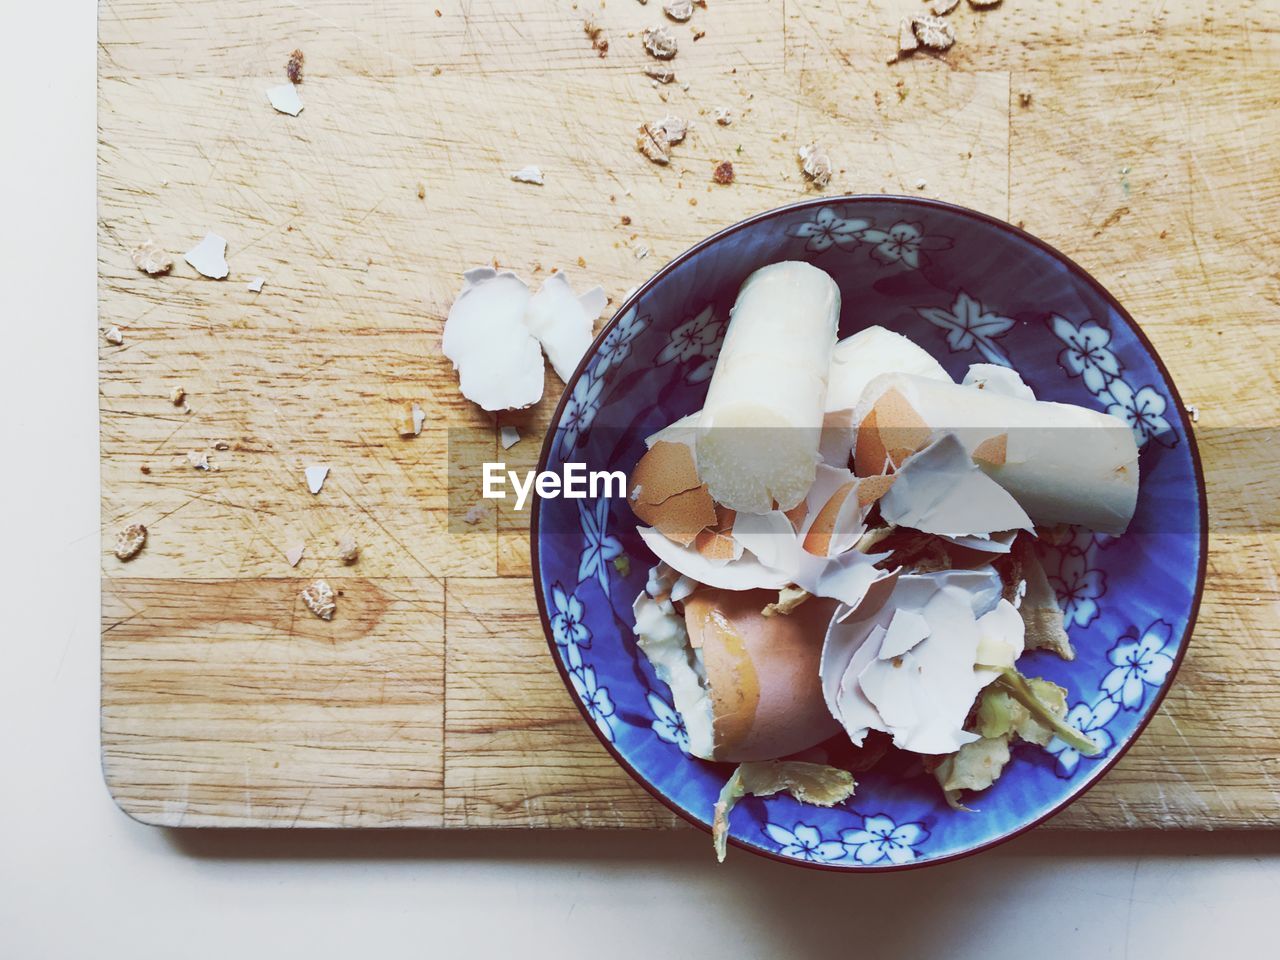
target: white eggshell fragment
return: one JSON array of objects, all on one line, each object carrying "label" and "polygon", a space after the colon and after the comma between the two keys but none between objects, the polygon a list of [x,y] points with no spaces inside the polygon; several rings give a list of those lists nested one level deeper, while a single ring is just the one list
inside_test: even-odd
[{"label": "white eggshell fragment", "polygon": [[209,232],[198,245],[184,255],[184,259],[203,276],[214,279],[223,279],[229,274],[229,267],[225,257],[227,242],[224,238]]},{"label": "white eggshell fragment", "polygon": [[318,494],[322,488],[324,484],[330,469],[327,465],[310,465],[305,467],[304,471],[307,485],[309,490],[312,494]]},{"label": "white eggshell fragment", "polygon": [[955,537],[990,534],[997,531],[1032,528],[1031,520],[1012,495],[978,468],[955,435],[948,432],[919,452],[907,458],[895,474],[894,483],[880,499],[881,516],[889,523],[934,534]]},{"label": "white eggshell fragment", "polygon": [[738,559],[726,564],[717,563],[691,548],[683,547],[669,539],[652,527],[637,527],[637,533],[658,559],[670,566],[680,573],[702,584],[729,590],[747,590],[759,588],[777,590],[788,584],[791,579],[788,572],[767,568],[753,556],[745,553]]},{"label": "white eggshell fragment", "polygon": [[529,330],[541,344],[558,376],[567,383],[592,343],[592,326],[607,302],[602,287],[597,287],[580,296],[574,294],[567,278],[563,272],[557,272],[546,279],[539,291],[529,299],[525,315],[525,322]]},{"label": "white eggshell fragment", "polygon": [[543,174],[539,167],[532,165],[528,165],[510,174],[510,179],[514,181],[537,185],[544,185],[544,180]]},{"label": "white eggshell fragment", "polygon": [[289,83],[269,88],[266,92],[267,97],[272,107],[278,112],[292,116],[298,116],[305,106],[301,102],[296,84]]},{"label": "white eggshell fragment", "polygon": [[831,276],[804,262],[785,261],[760,268],[748,277],[738,294],[699,421],[696,446],[698,470],[717,503],[740,512],[764,514],[775,507],[789,511],[802,500],[813,481],[823,419],[828,371],[840,310],[840,291]]},{"label": "white eggshell fragment", "polygon": [[466,283],[450,309],[443,333],[442,350],[458,370],[461,391],[466,398],[491,411],[526,407],[541,399],[544,386],[544,366],[538,342],[525,325],[525,314],[530,298],[528,287],[512,272],[499,273],[489,268],[475,268],[464,273]]}]

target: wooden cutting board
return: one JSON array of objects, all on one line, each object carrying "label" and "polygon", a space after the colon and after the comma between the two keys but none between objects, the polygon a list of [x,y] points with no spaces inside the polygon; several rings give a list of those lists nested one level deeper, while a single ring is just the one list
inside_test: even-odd
[{"label": "wooden cutting board", "polygon": [[[611,760],[582,722],[546,655],[530,583],[526,517],[502,511],[463,533],[449,526],[448,462],[496,452],[496,421],[462,400],[438,338],[462,268],[495,260],[535,279],[559,265],[580,282],[601,282],[614,300],[695,241],[749,214],[808,196],[794,153],[811,138],[827,142],[837,169],[830,192],[906,192],[956,201],[1023,225],[1079,260],[1127,305],[1160,351],[1188,402],[1196,405],[1213,528],[1207,587],[1192,648],[1173,691],[1143,738],[1099,787],[1053,823],[1076,827],[1260,827],[1280,823],[1280,538],[1276,535],[1280,206],[1279,4],[1038,3],[1014,0],[982,13],[960,4],[953,50],[889,65],[898,17],[923,8],[911,0],[781,2],[713,0],[681,26],[673,85],[648,81],[639,31],[664,21],[660,4],[410,0],[212,1],[104,0],[100,8],[99,329],[120,326],[124,345],[101,344],[104,767],[111,792],[130,815],[160,825],[656,827],[676,822]],[[228,239],[228,279],[204,280],[179,258],[170,276],[150,278],[133,268],[129,250],[146,238],[179,255],[212,229]],[[672,111],[697,123],[666,169],[634,152],[635,125]],[[497,421],[518,426],[524,439],[505,455],[514,466],[532,467],[560,385],[552,374],[541,405]],[[265,100],[295,46],[307,55],[300,117],[277,115]],[[321,575],[341,590],[337,617],[326,624],[303,609],[299,588]],[[150,527],[147,549],[127,565],[110,553],[117,530],[136,521]],[[394,419],[409,401],[428,411],[421,436],[401,440]],[[590,9],[609,34],[608,56],[594,52],[581,24]],[[332,467],[321,493],[310,495],[302,473],[309,463]],[[348,533],[363,547],[358,564],[343,566],[334,543]],[[528,163],[543,168],[544,187],[512,182],[507,175]],[[734,161],[732,186],[710,183],[714,164]],[[214,470],[193,470],[187,452],[208,452]],[[283,554],[301,542],[306,554],[294,569]],[[455,512],[479,491],[453,490]],[[722,105],[736,117],[728,127],[712,121]],[[180,384],[189,410],[169,402]]]}]

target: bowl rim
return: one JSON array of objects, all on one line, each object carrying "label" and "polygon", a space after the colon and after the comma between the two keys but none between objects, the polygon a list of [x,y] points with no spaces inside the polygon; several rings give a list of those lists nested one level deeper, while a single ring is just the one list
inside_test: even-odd
[{"label": "bowl rim", "polygon": [[[1172,687],[1194,635],[1205,584],[1208,548],[1207,499],[1201,459],[1185,406],[1170,371],[1144,331],[1118,300],[1085,268],[1048,243],[1014,225],[989,214],[946,201],[895,194],[839,194],[806,199],[751,215],[698,241],[663,266],[627,296],[598,334],[566,383],[548,425],[536,470],[545,471],[553,450],[556,430],[575,386],[603,342],[625,314],[681,264],[735,233],[789,213],[827,206],[891,202],[966,217],[997,229],[1054,257],[1088,285],[1122,318],[1154,361],[1166,383],[1192,460],[1200,518],[1199,554],[1195,588],[1178,652],[1167,678],[1132,733],[1083,786],[1043,814],[1018,827],[970,848],[926,860],[884,865],[829,864],[786,857],[728,836],[728,843],[751,854],[788,865],[844,874],[892,872],[926,868],[971,857],[1017,838],[1060,814],[1102,781],[1146,730]],[[569,674],[557,652],[543,589],[539,539],[540,502],[531,514],[530,539],[531,577],[541,625],[551,658],[569,695],[589,729],[620,766],[655,799],[683,819],[709,835],[711,827],[679,806],[645,777],[606,739],[575,692]]]}]

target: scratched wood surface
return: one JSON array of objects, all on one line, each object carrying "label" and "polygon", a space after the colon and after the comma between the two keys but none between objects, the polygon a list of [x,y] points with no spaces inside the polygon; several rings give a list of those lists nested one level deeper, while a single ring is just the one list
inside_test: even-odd
[{"label": "scratched wood surface", "polygon": [[[813,137],[829,143],[837,169],[830,191],[925,193],[1021,223],[1082,262],[1127,305],[1157,346],[1188,402],[1196,404],[1213,527],[1208,585],[1192,649],[1173,692],[1140,742],[1089,796],[1053,822],[1070,827],[1256,827],[1280,823],[1280,543],[1275,526],[1280,209],[1280,3],[1006,2],[982,15],[963,4],[953,16],[960,40],[949,54],[886,65],[898,16],[919,6],[911,0],[713,1],[677,33],[676,84],[656,89],[643,75],[639,30],[663,21],[659,2],[592,4],[391,0],[211,0],[198,4],[103,0],[100,19],[99,328],[121,327],[124,345],[101,344],[104,769],[113,796],[134,817],[164,825],[656,827],[676,821],[617,767],[580,720],[546,654],[533,600],[525,516],[506,510],[466,528],[456,518],[478,495],[448,470],[495,454],[497,422],[462,400],[438,339],[463,267],[496,260],[536,279],[555,266],[620,296],[694,241],[746,215],[806,196],[794,149]],[[179,255],[211,229],[228,238],[229,279],[205,280],[179,259],[171,275],[152,279],[133,269],[128,250],[146,237]],[[633,152],[634,125],[672,110],[698,123],[665,170]],[[542,404],[509,417],[526,439],[505,454],[511,465],[532,466],[560,386],[551,372]],[[300,117],[276,115],[264,100],[294,46],[307,53]],[[297,598],[301,585],[320,575],[342,592],[332,624],[313,619]],[[135,521],[151,528],[147,549],[127,565],[110,554],[116,530]],[[422,435],[401,440],[393,421],[406,401],[429,411]],[[581,29],[587,11],[610,33],[610,51],[599,59]],[[332,467],[322,492],[309,495],[301,471],[314,462]],[[506,175],[529,162],[543,167],[545,187],[512,183]],[[335,542],[348,533],[363,546],[358,564],[342,566]],[[738,181],[715,188],[708,175],[719,160],[733,160]],[[195,472],[185,455],[206,450],[216,471]],[[169,403],[175,385],[186,388],[190,413]],[[710,121],[720,105],[736,112],[731,127]],[[295,543],[307,544],[297,569],[283,555]]]}]

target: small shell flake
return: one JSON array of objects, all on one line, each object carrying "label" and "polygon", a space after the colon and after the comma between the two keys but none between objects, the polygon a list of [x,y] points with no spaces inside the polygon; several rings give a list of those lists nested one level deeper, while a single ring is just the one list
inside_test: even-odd
[{"label": "small shell flake", "polygon": [[954,29],[949,21],[935,16],[921,14],[912,18],[912,25],[913,31],[920,44],[931,50],[943,51],[949,49],[954,43],[956,39]]},{"label": "small shell flake", "polygon": [[814,142],[799,148],[798,155],[802,171],[817,187],[822,188],[829,184],[832,174],[831,162],[824,146]]},{"label": "small shell flake", "polygon": [[648,53],[655,58],[661,60],[669,60],[674,58],[679,50],[675,34],[666,26],[646,29],[642,35],[643,45]]},{"label": "small shell flake", "polygon": [[141,524],[132,524],[121,530],[117,536],[114,551],[116,557],[122,561],[128,561],[134,558],[143,548],[147,539],[147,528]]},{"label": "small shell flake", "polygon": [[331,621],[336,610],[336,603],[334,591],[325,580],[320,579],[313,582],[302,590],[301,597],[308,609],[317,617],[326,621]]},{"label": "small shell flake", "polygon": [[670,0],[663,7],[665,13],[671,20],[682,23],[688,21],[693,16],[694,6],[692,0]]},{"label": "small shell flake", "polygon": [[664,118],[643,124],[640,128],[636,143],[637,150],[654,163],[666,166],[670,161],[671,156],[670,147],[684,140],[688,130],[688,122],[671,115]]},{"label": "small shell flake", "polygon": [[148,239],[134,248],[131,252],[131,258],[136,268],[150,276],[167,274],[173,267],[173,258],[156,246],[152,240]]}]

